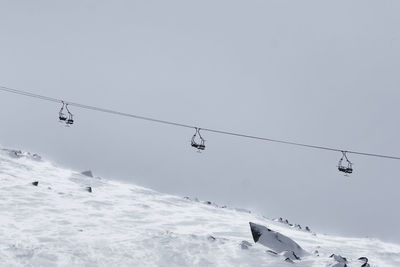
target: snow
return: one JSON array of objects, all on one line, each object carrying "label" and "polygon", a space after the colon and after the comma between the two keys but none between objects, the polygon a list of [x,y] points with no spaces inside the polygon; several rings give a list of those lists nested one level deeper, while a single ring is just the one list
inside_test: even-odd
[{"label": "snow", "polygon": [[[347,266],[361,266],[360,257],[368,257],[370,266],[400,266],[400,246],[369,238],[353,238],[315,234],[269,219],[255,213],[228,207],[222,208],[217,205],[208,205],[203,202],[165,194],[131,184],[98,178],[94,179],[78,172],[58,167],[34,154],[4,150],[0,154],[0,265],[5,266],[279,266],[331,266],[338,263],[331,255],[335,254],[347,258]],[[253,241],[249,222],[268,228],[296,243],[308,252],[318,251],[318,253],[307,253],[293,263],[285,262],[289,252],[278,253],[266,252],[273,249]],[[92,194],[88,192],[87,187],[93,188]],[[31,184],[35,181],[39,182],[36,187]]]}]

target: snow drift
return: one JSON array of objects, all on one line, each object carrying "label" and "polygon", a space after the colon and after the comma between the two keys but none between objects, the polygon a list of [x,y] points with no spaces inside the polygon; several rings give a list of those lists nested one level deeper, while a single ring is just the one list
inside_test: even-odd
[{"label": "snow drift", "polygon": [[[368,257],[370,266],[400,266],[400,246],[367,238],[348,238],[315,234],[271,220],[257,214],[169,195],[159,193],[152,190],[130,184],[84,175],[78,172],[61,168],[41,159],[38,155],[3,149],[0,153],[0,266],[290,266],[290,261],[294,261],[296,266],[330,266],[338,262],[331,255],[336,254],[347,258],[347,266],[361,266],[360,257]],[[252,233],[249,227],[249,222],[253,222],[263,233],[261,225],[273,231],[278,238],[267,239],[275,242],[284,241],[285,246],[281,248],[268,242],[266,244],[277,251],[271,253],[263,244],[266,236],[261,235],[257,243],[253,242]],[[291,255],[286,249],[311,252],[302,254],[300,260],[295,259],[285,262]]]}]

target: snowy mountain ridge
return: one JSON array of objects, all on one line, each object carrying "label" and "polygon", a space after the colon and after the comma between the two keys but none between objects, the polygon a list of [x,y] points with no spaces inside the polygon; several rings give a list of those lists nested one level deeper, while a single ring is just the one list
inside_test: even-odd
[{"label": "snowy mountain ridge", "polygon": [[[164,194],[136,185],[98,178],[94,178],[89,175],[61,168],[41,159],[39,155],[3,149],[0,154],[0,266],[265,266],[363,266],[363,261],[357,260],[361,257],[368,257],[370,266],[400,266],[400,246],[368,238],[349,238],[316,234],[278,220],[271,220],[264,217],[244,210],[221,207],[212,203],[203,203],[180,197]],[[297,249],[300,255],[295,255],[286,249],[288,244]]]}]

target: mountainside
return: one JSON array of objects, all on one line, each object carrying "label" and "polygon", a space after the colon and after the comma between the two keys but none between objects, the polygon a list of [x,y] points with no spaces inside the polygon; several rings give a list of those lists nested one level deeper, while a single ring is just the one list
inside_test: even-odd
[{"label": "mountainside", "polygon": [[[60,168],[41,159],[38,155],[3,149],[0,153],[0,266],[292,266],[361,266],[364,262],[359,257],[368,257],[370,266],[400,266],[400,246],[367,238],[349,238],[316,234],[298,225],[291,225],[283,220],[272,220],[244,210],[218,206],[209,202],[203,202],[159,193],[152,190],[130,184],[93,177],[91,172],[80,173]],[[341,262],[340,256],[347,258],[347,263]],[[293,255],[294,248],[300,255]]]}]

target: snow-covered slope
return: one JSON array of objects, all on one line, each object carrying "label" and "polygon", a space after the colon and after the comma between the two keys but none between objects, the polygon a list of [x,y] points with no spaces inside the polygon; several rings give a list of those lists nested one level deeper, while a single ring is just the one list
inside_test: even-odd
[{"label": "snow-covered slope", "polygon": [[[371,266],[400,266],[400,246],[366,238],[348,238],[315,234],[289,226],[280,222],[267,219],[262,216],[238,210],[220,207],[160,193],[134,185],[92,177],[57,167],[35,155],[4,150],[0,151],[0,266],[292,266],[329,266],[339,263],[330,255],[335,254],[348,258],[348,266],[361,266],[361,262],[356,260],[363,256],[368,257]],[[272,253],[271,249],[253,241],[249,221],[269,228],[282,235],[275,235],[277,240],[283,235],[294,241],[305,251],[300,260],[285,261],[288,253]],[[259,238],[265,242],[268,246],[268,238]],[[88,192],[87,187],[92,187],[92,193]],[[35,181],[39,182],[37,186],[31,184]]]}]

